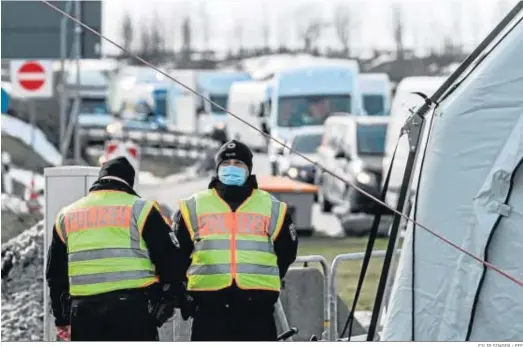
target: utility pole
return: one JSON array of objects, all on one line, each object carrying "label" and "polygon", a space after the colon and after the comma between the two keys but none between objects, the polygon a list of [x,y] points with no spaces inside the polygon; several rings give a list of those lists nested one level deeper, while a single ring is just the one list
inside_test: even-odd
[{"label": "utility pole", "polygon": [[[80,66],[81,58],[82,28],[77,22],[75,25],[75,51],[76,73],[76,84],[75,101],[77,105],[76,111],[73,116],[74,122],[74,158],[77,163],[79,163],[81,158],[80,145],[78,117],[78,114],[80,110],[80,104],[81,100],[80,95]],[[80,20],[82,16],[82,1],[75,1],[75,17]]]},{"label": "utility pole", "polygon": [[[67,121],[67,98],[66,87],[67,83],[65,67],[66,59],[68,58],[67,49],[67,28],[68,18],[62,15],[60,26],[60,48],[61,64],[60,75],[61,79],[58,85],[58,90],[60,94],[59,103],[60,120],[59,123],[60,128],[59,131],[59,137],[60,149],[65,140],[65,136]],[[70,14],[73,1],[68,1],[65,8],[65,13]],[[64,160],[65,158],[64,153],[61,153]]]}]

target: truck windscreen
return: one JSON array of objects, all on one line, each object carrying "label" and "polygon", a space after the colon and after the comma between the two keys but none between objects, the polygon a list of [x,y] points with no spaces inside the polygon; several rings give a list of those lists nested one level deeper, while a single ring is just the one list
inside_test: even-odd
[{"label": "truck windscreen", "polygon": [[356,131],[357,145],[357,150],[359,155],[383,155],[385,151],[385,139],[387,128],[387,124],[359,124]]},{"label": "truck windscreen", "polygon": [[351,112],[351,95],[315,95],[311,96],[281,97],[278,102],[277,125],[281,127],[296,127],[312,125],[322,125],[330,114],[337,112]]},{"label": "truck windscreen", "polygon": [[[210,95],[210,100],[219,105],[223,108],[225,109],[227,108],[228,96],[226,95]],[[211,112],[214,113],[223,113],[224,111],[212,104],[211,105]]]},{"label": "truck windscreen", "polygon": [[85,97],[81,99],[80,108],[80,114],[107,114],[109,113],[107,104],[105,98],[91,98]]},{"label": "truck windscreen", "polygon": [[364,94],[363,97],[363,105],[367,115],[376,116],[381,116],[385,115],[385,101],[383,95],[375,94]]}]

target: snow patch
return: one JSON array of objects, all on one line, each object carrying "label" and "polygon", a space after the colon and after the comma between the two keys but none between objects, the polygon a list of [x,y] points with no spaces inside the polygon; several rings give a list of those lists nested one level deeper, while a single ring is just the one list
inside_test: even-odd
[{"label": "snow patch", "polygon": [[164,179],[156,176],[150,172],[145,171],[141,171],[139,174],[139,184],[146,185],[160,184],[160,183],[164,182]]},{"label": "snow patch", "polygon": [[[19,139],[27,145],[31,146],[32,130],[32,126],[21,120],[5,114],[2,114],[1,127],[2,132]],[[61,165],[62,161],[62,157],[55,147],[48,141],[44,133],[40,129],[36,127],[35,131],[34,142],[35,151],[45,160],[49,163],[55,166]]]},{"label": "snow patch", "polygon": [[1,210],[4,211],[10,211],[16,214],[21,214],[28,213],[29,211],[27,207],[27,205],[25,201],[15,196],[13,196],[6,194],[1,194]]}]

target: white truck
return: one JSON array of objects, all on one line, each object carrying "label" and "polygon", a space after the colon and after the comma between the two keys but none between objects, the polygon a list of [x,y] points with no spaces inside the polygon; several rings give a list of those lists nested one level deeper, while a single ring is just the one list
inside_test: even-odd
[{"label": "white truck", "polygon": [[362,95],[362,104],[366,114],[370,116],[384,116],[389,115],[391,100],[391,83],[389,77],[386,73],[363,73],[359,75],[360,90]]},{"label": "white truck", "polygon": [[[230,89],[227,107],[228,111],[247,123],[262,131],[266,131],[265,118],[267,116],[266,111],[268,111],[267,105],[269,85],[267,82],[250,80],[252,81],[241,81],[233,83]],[[234,117],[229,115],[227,119],[226,128],[228,139],[236,139],[241,141],[255,151],[260,152],[265,150],[267,145],[267,139],[263,134],[241,121]]]},{"label": "white truck", "polygon": [[[299,67],[285,69],[276,73],[271,81],[270,108],[266,122],[271,136],[280,142],[284,143],[292,137],[295,130],[303,127],[316,126],[323,126],[325,121],[332,113],[341,112],[348,114],[359,115],[363,114],[359,84],[359,66],[356,61],[336,62],[321,61]],[[275,173],[277,157],[283,148],[278,142],[271,140],[268,145],[269,158],[273,174]]]},{"label": "white truck", "polygon": [[[423,98],[413,93],[418,92],[425,93],[429,98],[443,83],[447,77],[433,76],[418,76],[404,78],[398,85],[392,104],[390,118],[386,136],[385,149],[385,155],[383,161],[382,179],[384,180],[391,164],[391,159],[402,129],[407,119],[416,108],[421,106],[424,102]],[[388,191],[386,197],[386,203],[392,207],[396,207],[407,161],[409,150],[408,136],[404,135],[400,140],[394,162],[392,168]],[[415,186],[418,175],[414,172],[412,186]],[[424,143],[423,135],[426,133],[427,127],[425,127],[425,132],[422,134],[421,143]]]},{"label": "white truck", "polygon": [[[236,71],[199,71],[197,74],[197,91],[210,100],[225,109],[227,108],[231,85],[238,81],[247,81],[251,79],[250,75],[246,72]],[[209,134],[216,128],[225,130],[227,119],[227,113],[215,105],[207,101],[201,100],[197,111],[198,115],[198,133]]]}]

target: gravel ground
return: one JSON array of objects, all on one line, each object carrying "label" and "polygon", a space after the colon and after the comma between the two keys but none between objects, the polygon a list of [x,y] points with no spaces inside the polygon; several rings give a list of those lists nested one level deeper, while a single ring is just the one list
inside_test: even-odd
[{"label": "gravel ground", "polygon": [[2,341],[43,341],[43,240],[44,224],[41,220],[39,223],[3,244],[1,249],[2,261],[1,283],[2,294],[1,301]]}]

